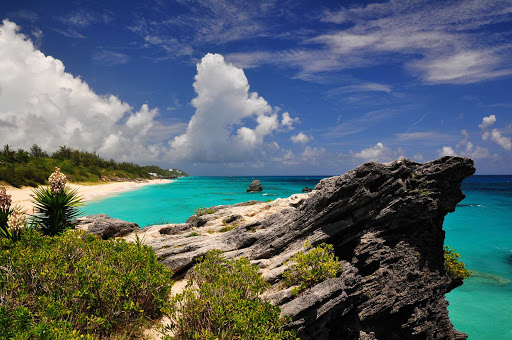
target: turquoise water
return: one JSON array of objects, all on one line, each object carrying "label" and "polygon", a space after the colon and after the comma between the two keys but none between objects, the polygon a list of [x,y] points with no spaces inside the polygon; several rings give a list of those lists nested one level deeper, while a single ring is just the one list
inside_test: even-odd
[{"label": "turquoise water", "polygon": [[[448,215],[445,220],[446,239],[445,243],[459,252],[468,269],[474,271],[476,275],[465,280],[465,284],[448,294],[450,318],[457,329],[469,334],[469,339],[512,339],[512,246],[512,176],[472,176],[465,181],[462,188],[467,197],[460,203],[455,212]],[[147,186],[135,191],[127,192],[99,201],[92,202],[84,209],[86,214],[106,213],[110,216],[136,222],[141,226],[170,222],[175,223],[183,222],[200,206],[227,205],[252,200],[264,200],[286,197],[299,192],[306,186],[313,188],[322,177],[259,177],[264,188],[263,193],[245,193],[253,177],[189,177],[180,179],[168,184]]]},{"label": "turquoise water", "polygon": [[271,199],[288,197],[293,194],[302,192],[303,188],[307,186],[313,188],[322,177],[256,177],[261,181],[264,191],[260,193],[246,193],[247,189],[254,178],[250,177],[192,177],[180,178],[168,184],[146,186],[138,190],[126,192],[106,199],[92,201],[83,209],[85,215],[103,213],[113,217],[138,223],[142,227],[149,225],[168,223],[180,223],[185,222],[187,218],[193,214],[195,209],[217,205],[230,205],[251,200],[258,200],[265,201]]},{"label": "turquoise water", "polygon": [[504,339],[512,339],[512,181],[512,176],[474,176],[467,179],[463,184],[462,189],[466,197],[459,205],[454,213],[448,215],[445,220],[444,227],[446,234],[445,244],[455,248],[460,254],[468,269],[474,271],[474,276],[465,280],[464,285],[456,289],[447,295],[450,304],[449,308],[450,318],[457,329],[468,334],[470,339]]}]

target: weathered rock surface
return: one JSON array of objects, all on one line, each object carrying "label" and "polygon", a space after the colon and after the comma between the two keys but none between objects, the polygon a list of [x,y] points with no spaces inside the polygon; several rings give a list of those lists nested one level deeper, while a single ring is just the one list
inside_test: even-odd
[{"label": "weathered rock surface", "polygon": [[247,188],[247,192],[261,192],[263,189],[259,180],[253,180],[250,185],[248,189]]},{"label": "weathered rock surface", "polygon": [[136,223],[123,221],[123,220],[112,218],[104,214],[98,214],[96,215],[90,215],[77,218],[75,221],[77,228],[85,230],[87,233],[96,235],[104,240],[115,237],[121,237],[140,229]]},{"label": "weathered rock surface", "polygon": [[302,190],[302,192],[310,192],[314,190],[310,188],[306,186],[306,188],[305,186]]},{"label": "weathered rock surface", "polygon": [[[423,164],[403,159],[387,164],[367,163],[343,175],[322,180],[311,193],[293,195],[287,199],[278,199],[269,203],[255,202],[215,208],[216,212],[207,216],[206,221],[200,225],[191,223],[143,228],[141,239],[154,248],[160,260],[177,273],[184,273],[192,267],[195,259],[212,249],[221,249],[228,258],[244,256],[260,267],[262,275],[273,287],[262,297],[281,307],[282,313],[291,316],[289,327],[297,329],[300,339],[465,339],[466,335],[455,330],[448,317],[445,293],[462,284],[462,280],[450,278],[444,270],[443,248],[444,236],[442,226],[445,215],[455,209],[456,204],[464,198],[460,188],[462,180],[474,173],[473,160],[457,157],[445,157]],[[281,277],[289,258],[303,249],[305,239],[314,245],[324,242],[333,244],[336,254],[342,262],[343,270],[339,277],[326,280],[296,297],[291,294],[291,288],[282,289]],[[199,236],[187,237],[193,229]]]}]

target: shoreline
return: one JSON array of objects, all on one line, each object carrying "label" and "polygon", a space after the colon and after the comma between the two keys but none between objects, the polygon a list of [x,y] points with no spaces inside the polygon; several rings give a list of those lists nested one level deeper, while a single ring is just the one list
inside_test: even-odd
[{"label": "shoreline", "polygon": [[[130,181],[117,182],[86,184],[81,184],[69,183],[66,185],[73,189],[78,189],[79,196],[82,196],[85,202],[113,195],[119,193],[138,189],[148,185],[165,184],[173,182],[173,180],[167,179],[154,179],[142,182]],[[29,214],[33,214],[33,206],[31,194],[34,188],[30,187],[17,188],[10,186],[6,186],[7,194],[12,195],[12,206],[19,206]]]}]

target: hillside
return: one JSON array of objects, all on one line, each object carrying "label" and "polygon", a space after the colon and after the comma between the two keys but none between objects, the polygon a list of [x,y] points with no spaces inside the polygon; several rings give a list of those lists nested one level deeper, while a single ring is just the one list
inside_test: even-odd
[{"label": "hillside", "polygon": [[143,166],[132,163],[122,162],[118,163],[112,159],[106,160],[97,154],[62,146],[51,155],[35,144],[28,151],[21,149],[15,150],[6,144],[0,152],[0,180],[16,187],[27,186],[36,186],[47,183],[47,178],[58,166],[71,182],[88,182],[117,181],[157,178],[172,178],[189,176],[184,171],[177,169],[167,170],[155,165]]}]

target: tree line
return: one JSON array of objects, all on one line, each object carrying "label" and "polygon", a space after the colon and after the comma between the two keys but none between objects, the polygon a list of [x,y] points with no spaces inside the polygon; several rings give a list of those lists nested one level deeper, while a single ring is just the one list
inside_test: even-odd
[{"label": "tree line", "polygon": [[117,162],[112,159],[106,160],[94,152],[85,151],[66,146],[61,146],[54,152],[50,154],[36,144],[32,145],[29,151],[20,148],[16,150],[6,143],[0,151],[0,180],[16,187],[27,186],[35,186],[46,184],[49,175],[58,167],[73,182],[97,182],[103,180],[116,180],[147,179],[151,177],[150,172],[163,177],[169,177],[183,175],[163,169],[157,165],[142,166],[129,162]]}]

